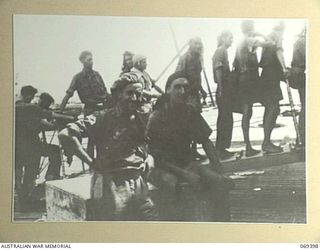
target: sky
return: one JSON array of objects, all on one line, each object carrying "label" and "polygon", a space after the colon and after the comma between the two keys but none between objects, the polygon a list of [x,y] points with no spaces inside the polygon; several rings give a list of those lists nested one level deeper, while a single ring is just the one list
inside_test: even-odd
[{"label": "sky", "polygon": [[[24,85],[33,85],[41,92],[49,92],[55,99],[56,103],[60,103],[74,75],[82,70],[82,66],[78,59],[80,52],[87,49],[93,53],[94,67],[102,76],[108,90],[120,74],[122,63],[122,53],[127,50],[147,56],[148,65],[147,70],[155,80],[177,53],[174,39],[175,35],[179,49],[183,47],[191,37],[198,36],[202,39],[204,46],[204,62],[211,89],[215,89],[216,85],[213,81],[211,59],[217,46],[216,39],[220,32],[224,30],[229,30],[233,33],[234,39],[233,45],[229,50],[229,60],[232,64],[236,47],[243,37],[240,28],[240,24],[243,19],[187,18],[172,18],[86,16],[29,15],[14,15],[14,84],[13,82],[16,95]],[[293,45],[297,35],[305,24],[305,19],[282,19],[286,25],[283,44],[285,60],[288,66],[291,62]],[[266,35],[270,33],[274,24],[277,19],[254,19],[256,30]],[[167,78],[174,71],[177,64],[177,59],[157,83],[163,89]],[[70,100],[74,102],[80,101],[76,93]],[[203,88],[207,88],[203,77]],[[295,98],[298,94],[294,92]]]}]

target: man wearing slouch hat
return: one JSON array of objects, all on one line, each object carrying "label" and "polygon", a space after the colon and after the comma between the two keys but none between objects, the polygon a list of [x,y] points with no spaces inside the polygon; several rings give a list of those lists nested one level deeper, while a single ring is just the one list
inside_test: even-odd
[{"label": "man wearing slouch hat", "polygon": [[146,179],[152,166],[152,157],[148,155],[145,137],[145,120],[144,113],[139,112],[142,101],[142,94],[143,88],[139,80],[134,74],[127,73],[122,75],[120,79],[113,84],[111,91],[115,103],[114,107],[96,112],[92,115],[87,117],[83,122],[83,126],[69,126],[70,134],[79,134],[83,130],[87,130],[89,137],[95,144],[97,151],[97,158],[89,161],[93,168],[93,176],[91,190],[91,196],[93,200],[99,207],[99,211],[95,216],[94,220],[112,220],[133,221],[158,220],[158,215],[153,203],[149,195],[148,187],[146,183]]}]

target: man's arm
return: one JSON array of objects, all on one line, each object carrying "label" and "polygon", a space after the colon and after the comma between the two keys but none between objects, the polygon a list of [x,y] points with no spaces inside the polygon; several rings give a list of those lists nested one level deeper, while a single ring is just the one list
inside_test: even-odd
[{"label": "man's arm", "polygon": [[163,90],[157,85],[156,86],[156,82],[153,78],[152,79],[148,73],[148,75],[150,80],[152,84],[152,86],[158,93],[162,95],[163,94],[165,94]]},{"label": "man's arm", "polygon": [[71,97],[71,95],[67,93],[63,99],[61,104],[60,105],[60,111],[63,112],[68,101]]},{"label": "man's arm", "polygon": [[217,90],[218,97],[221,97],[222,96],[222,92],[223,86],[222,88],[223,75],[223,71],[222,67],[220,67],[216,69],[215,68],[214,72],[216,76],[217,84],[218,85]]},{"label": "man's arm", "polygon": [[153,86],[156,91],[161,94],[164,94],[164,91],[158,86],[154,83]]},{"label": "man's arm", "polygon": [[72,116],[60,114],[53,112],[52,113],[52,118],[65,120],[65,121],[69,122],[73,122],[75,118]]},{"label": "man's arm", "polygon": [[60,106],[60,111],[63,112],[68,101],[73,95],[77,87],[77,76],[78,75],[74,76],[68,89],[67,89],[65,97],[64,97]]},{"label": "man's arm", "polygon": [[282,68],[283,72],[287,72],[287,69],[285,63],[283,52],[281,49],[278,49],[276,52],[277,57],[280,64]]},{"label": "man's arm", "polygon": [[75,121],[73,116],[64,115],[53,112],[49,110],[41,110],[41,118],[42,118],[40,122],[42,130],[53,130],[57,128],[57,126],[55,122],[50,122],[46,119],[59,119],[63,120],[67,123]]},{"label": "man's arm", "polygon": [[226,55],[224,52],[225,50],[221,49],[223,48],[218,48],[215,52],[215,53],[212,60],[212,64],[213,74],[216,82],[218,86],[217,89],[218,93],[217,91],[218,98],[222,96],[223,84],[223,68]]},{"label": "man's arm", "polygon": [[40,121],[41,129],[44,131],[50,131],[55,129],[56,127],[56,125],[54,123],[50,122],[45,119],[43,119]]},{"label": "man's arm", "polygon": [[145,89],[143,91],[143,96],[147,98],[158,98],[162,95],[157,94],[153,94],[152,91]]},{"label": "man's arm", "polygon": [[101,74],[97,72],[99,79],[103,87],[106,94],[106,102],[112,101],[111,100],[111,95],[108,91],[105,84],[103,79],[101,75],[99,75]]},{"label": "man's arm", "polygon": [[175,175],[181,177],[186,180],[192,185],[196,186],[199,184],[200,180],[200,176],[190,171],[184,169],[168,161],[159,161],[159,164],[162,165],[157,167],[161,168],[166,169]]},{"label": "man's arm", "polygon": [[186,65],[186,58],[187,57],[184,56],[180,57],[180,58],[177,65],[175,72],[185,71]]},{"label": "man's arm", "polygon": [[275,34],[273,38],[276,50],[276,55],[279,62],[281,66],[283,72],[285,76],[286,77],[287,77],[288,71],[286,66],[284,57],[283,52],[282,39],[283,41],[282,35],[278,34]]}]

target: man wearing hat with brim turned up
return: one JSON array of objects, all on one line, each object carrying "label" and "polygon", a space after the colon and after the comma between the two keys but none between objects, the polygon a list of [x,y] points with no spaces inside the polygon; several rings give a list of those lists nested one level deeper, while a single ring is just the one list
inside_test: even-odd
[{"label": "man wearing hat with brim turned up", "polygon": [[79,134],[83,130],[87,130],[89,137],[94,143],[97,149],[97,154],[96,159],[88,163],[92,165],[94,174],[92,180],[91,195],[99,210],[94,216],[93,220],[144,221],[158,219],[158,215],[153,203],[149,195],[146,179],[152,166],[152,157],[148,155],[145,137],[145,129],[146,121],[145,114],[140,111],[142,100],[143,87],[139,80],[134,74],[128,73],[122,75],[120,79],[113,84],[111,91],[115,103],[114,107],[96,112],[92,115],[87,117],[82,126],[69,126],[69,135]]}]

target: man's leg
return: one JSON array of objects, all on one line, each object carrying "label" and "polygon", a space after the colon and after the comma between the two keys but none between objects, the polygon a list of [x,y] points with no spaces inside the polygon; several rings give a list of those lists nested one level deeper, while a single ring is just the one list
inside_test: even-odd
[{"label": "man's leg", "polygon": [[218,109],[217,128],[217,132],[216,147],[219,152],[220,158],[224,159],[233,156],[233,153],[229,153],[226,149],[230,147],[231,143],[232,136],[233,122],[233,116],[232,111],[229,106],[228,108],[228,104],[229,103],[226,102],[218,104]]},{"label": "man's leg", "polygon": [[129,220],[128,209],[128,204],[132,196],[133,191],[128,180],[123,178],[118,178],[110,174],[102,174],[94,172],[92,179],[90,192],[91,192],[92,201],[96,209],[93,211],[91,220],[106,221],[122,221]]},{"label": "man's leg", "polygon": [[269,100],[264,104],[265,106],[265,110],[263,120],[264,136],[264,140],[262,146],[263,151],[265,151],[269,153],[273,153],[282,152],[283,150],[282,148],[274,145],[271,141],[271,133],[275,126],[277,118],[280,112],[279,102],[276,100]]},{"label": "man's leg", "polygon": [[249,156],[253,156],[259,153],[260,151],[253,149],[251,145],[249,134],[250,126],[250,122],[252,115],[252,104],[244,104],[243,107],[242,126],[242,128],[244,139],[246,146],[246,156],[251,157]]},{"label": "man's leg", "polygon": [[15,185],[15,190],[17,197],[17,201],[19,202],[21,201],[23,196],[22,181],[23,169],[23,165],[24,161],[23,156],[20,151],[22,151],[17,149],[17,145],[16,147],[15,160],[15,170],[14,174],[15,178],[15,182],[14,187]]},{"label": "man's leg", "polygon": [[159,157],[155,157],[156,161],[155,162],[156,167],[152,175],[153,183],[157,186],[159,190],[156,195],[155,200],[156,205],[159,210],[160,218],[161,220],[170,221],[179,221],[194,220],[194,214],[189,214],[195,204],[190,204],[190,192],[192,197],[196,197],[193,190],[196,190],[199,185],[200,181],[200,177],[198,174],[182,168],[178,164],[168,160],[163,159],[159,160]]},{"label": "man's leg", "polygon": [[[197,112],[201,113],[202,111],[202,107],[199,93],[196,95],[192,95],[188,96],[187,100],[187,104],[189,104],[194,107]],[[194,158],[195,159],[203,158],[203,157],[197,150],[197,144],[196,142],[192,142],[191,147],[191,151],[192,155]]]},{"label": "man's leg", "polygon": [[172,173],[167,170],[163,169],[165,162],[156,161],[156,168],[152,171],[151,176],[151,183],[155,185],[158,189],[151,195],[159,212],[160,220],[169,221],[175,221],[178,217],[177,206],[176,187],[177,189],[178,180],[176,176]]},{"label": "man's leg", "polygon": [[67,127],[59,132],[58,136],[60,143],[66,154],[68,158],[70,158],[74,155],[75,155],[81,159],[81,160],[89,165],[91,165],[93,160],[92,159],[87,153],[85,149],[82,146],[78,138],[70,133]]},{"label": "man's leg", "polygon": [[42,146],[42,156],[48,157],[49,162],[48,169],[46,173],[45,179],[48,180],[55,180],[60,178],[60,172],[62,160],[61,161],[60,149],[58,145],[48,144],[43,143]]},{"label": "man's leg", "polygon": [[137,210],[135,214],[137,215],[137,219],[141,221],[155,221],[159,220],[159,215],[155,205],[151,199],[149,193],[148,187],[144,179],[141,176],[134,180],[134,186],[135,188],[133,196],[134,200],[134,203],[137,203]]},{"label": "man's leg", "polygon": [[231,179],[215,172],[210,166],[200,166],[199,171],[202,180],[204,185],[203,191],[203,196],[207,197],[206,199],[209,205],[209,209],[211,210],[210,216],[210,220],[217,222],[226,222],[230,221],[230,215],[229,192],[234,185]]},{"label": "man's leg", "polygon": [[30,156],[25,158],[24,167],[24,172],[22,184],[22,205],[32,204],[33,197],[32,196],[35,186],[35,182],[37,177],[40,160],[41,156],[40,147],[34,147],[29,149],[29,154],[27,154]]},{"label": "man's leg", "polygon": [[233,127],[233,120],[232,103],[228,104],[226,109],[225,126],[225,147],[228,148],[231,146],[232,137]]},{"label": "man's leg", "polygon": [[[95,181],[92,185],[92,194],[95,201],[98,205],[99,209],[98,213],[94,219],[99,220],[126,221],[138,221],[159,220],[158,213],[149,195],[148,187],[140,175],[135,178],[127,177],[123,175],[118,176],[116,175],[102,175],[102,183],[99,184],[99,176],[96,176]],[[97,194],[102,192],[102,194]]]},{"label": "man's leg", "polygon": [[224,126],[223,128],[224,120],[224,108],[222,104],[221,105],[219,100],[218,105],[218,114],[216,128],[217,126],[216,142],[216,146],[217,150],[221,150],[225,149],[223,141],[224,133]]}]

